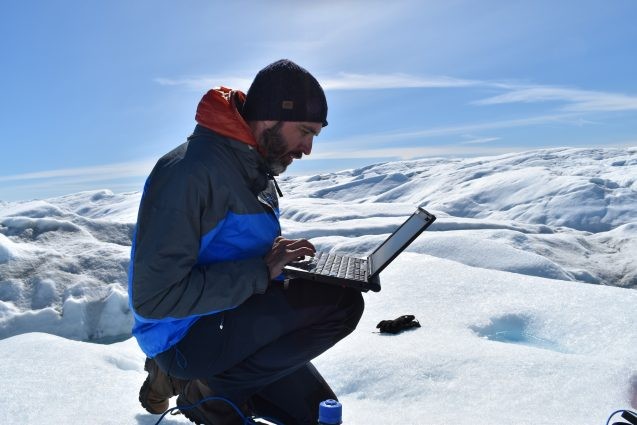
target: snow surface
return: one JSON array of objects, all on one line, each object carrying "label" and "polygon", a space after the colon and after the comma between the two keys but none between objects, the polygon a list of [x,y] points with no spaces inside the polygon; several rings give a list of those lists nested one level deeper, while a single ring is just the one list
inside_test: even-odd
[{"label": "snow surface", "polygon": [[[350,250],[362,255],[368,253],[411,213],[416,205],[423,205],[439,219],[381,274],[382,292],[365,294],[366,310],[357,331],[315,361],[344,404],[344,424],[604,424],[611,411],[629,407],[637,389],[637,239],[637,149],[569,149],[563,148],[470,159],[427,159],[387,163],[336,173],[280,179],[283,232],[287,237],[307,237],[322,250]],[[140,193],[115,194],[105,189],[43,200],[0,203],[0,373],[4,391],[0,391],[0,424],[154,424],[158,417],[146,413],[137,402],[137,392],[144,379],[143,355],[130,335],[131,318],[126,291],[130,245]],[[415,314],[423,327],[393,337],[375,333],[376,322],[404,314]],[[170,416],[164,424],[189,423],[181,416]]]}]

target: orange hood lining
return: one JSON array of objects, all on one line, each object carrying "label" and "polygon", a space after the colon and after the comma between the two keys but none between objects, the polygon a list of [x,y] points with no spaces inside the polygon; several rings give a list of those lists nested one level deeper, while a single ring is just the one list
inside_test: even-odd
[{"label": "orange hood lining", "polygon": [[245,93],[225,87],[218,87],[210,90],[204,95],[198,105],[195,118],[197,123],[223,136],[231,138],[247,144],[254,147],[262,154],[262,150],[254,137],[250,128],[239,112],[239,106],[245,102]]}]

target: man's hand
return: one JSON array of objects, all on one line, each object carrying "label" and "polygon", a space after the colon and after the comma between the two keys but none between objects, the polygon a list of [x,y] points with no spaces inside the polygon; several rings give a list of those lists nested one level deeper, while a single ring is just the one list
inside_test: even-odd
[{"label": "man's hand", "polygon": [[270,279],[277,277],[282,271],[285,265],[292,261],[301,259],[305,256],[314,256],[316,249],[310,242],[304,239],[289,240],[279,236],[275,240],[271,250],[264,258],[269,270],[270,275]]}]

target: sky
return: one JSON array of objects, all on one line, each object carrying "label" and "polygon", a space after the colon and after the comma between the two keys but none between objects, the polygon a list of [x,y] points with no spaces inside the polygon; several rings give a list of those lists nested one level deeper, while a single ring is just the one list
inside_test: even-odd
[{"label": "sky", "polygon": [[289,58],[310,71],[326,89],[329,125],[315,141],[312,155],[290,166],[289,174],[313,174],[401,159],[487,155],[549,147],[637,146],[637,25],[637,2],[628,0],[606,1],[352,1],[221,1],[115,0],[107,2],[68,0],[56,1],[4,1],[0,15],[0,201],[25,200],[105,188],[118,193],[141,190],[145,178],[157,159],[186,139],[193,129],[196,104],[208,89],[221,85],[246,90],[257,71],[279,58]]}]

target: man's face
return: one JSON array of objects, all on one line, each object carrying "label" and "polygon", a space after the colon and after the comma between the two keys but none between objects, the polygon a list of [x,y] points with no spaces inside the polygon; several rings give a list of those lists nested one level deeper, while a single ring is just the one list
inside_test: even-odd
[{"label": "man's face", "polygon": [[278,175],[284,172],[294,159],[299,159],[304,155],[310,155],[312,148],[313,138],[319,134],[322,128],[322,124],[313,122],[287,122],[281,121],[276,123],[264,130],[259,142],[266,150],[266,161],[272,173]]}]

